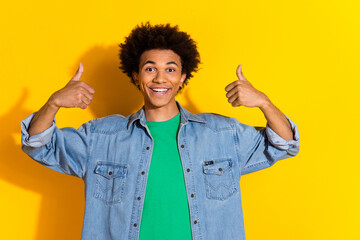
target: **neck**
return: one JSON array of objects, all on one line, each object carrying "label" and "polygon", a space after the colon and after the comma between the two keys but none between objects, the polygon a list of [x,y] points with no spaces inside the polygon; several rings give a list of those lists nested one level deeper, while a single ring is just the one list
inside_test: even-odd
[{"label": "neck", "polygon": [[173,102],[163,107],[156,107],[152,106],[149,104],[145,104],[145,116],[147,121],[158,122],[162,121],[166,121],[176,116],[179,112],[179,110],[175,101],[173,101]]}]

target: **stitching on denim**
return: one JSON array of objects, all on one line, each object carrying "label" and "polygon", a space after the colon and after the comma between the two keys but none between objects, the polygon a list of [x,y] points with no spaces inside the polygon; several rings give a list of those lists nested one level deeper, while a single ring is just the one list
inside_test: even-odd
[{"label": "stitching on denim", "polygon": [[[124,190],[125,186],[125,182],[127,181],[127,175],[120,176],[116,178],[108,179],[100,174],[96,174],[96,187],[93,196],[98,199],[104,202],[106,206],[111,206],[118,203],[121,203],[123,199]],[[112,189],[114,189],[115,182],[116,183],[120,183],[120,187],[119,185],[116,189],[116,191],[112,192],[107,196],[107,192]],[[100,179],[104,180],[105,185],[111,185],[108,187],[104,186],[104,189],[100,183]],[[99,164],[107,161],[97,161],[97,164]],[[128,167],[128,164],[126,164],[125,167]]]},{"label": "stitching on denim", "polygon": [[[196,197],[192,200],[193,202],[193,207],[192,209],[195,213],[197,217],[196,221],[198,221],[197,227],[198,231],[196,232],[194,229],[194,235],[197,234],[197,236],[196,238],[201,240],[202,239],[200,223],[201,223],[201,219],[198,217],[200,217],[198,207],[197,197]],[[188,149],[188,147],[187,147],[183,149],[183,152],[185,152],[185,156],[183,156],[189,160],[187,161],[191,168],[193,170],[191,162],[192,163]],[[187,146],[186,137],[184,137],[182,138],[183,142],[181,143],[180,143],[177,141],[178,146],[180,144],[185,144],[183,145]],[[195,178],[193,172],[194,171],[190,171],[191,180],[193,183],[195,183]],[[181,130],[186,128],[186,125],[183,125],[179,130],[178,134],[178,138],[177,140],[181,138],[179,134]],[[182,161],[180,151],[179,152],[179,156],[182,163]],[[191,228],[193,232],[193,224],[191,221]],[[200,124],[200,126],[204,126],[206,124]],[[183,136],[184,129],[181,133],[182,133]],[[192,186],[195,188],[195,184]],[[184,177],[184,182],[185,180],[185,175]],[[194,191],[195,192],[196,192],[195,189],[193,189]]]},{"label": "stitching on denim", "polygon": [[206,128],[207,128],[213,131],[214,132],[218,132],[229,131],[233,129],[230,127],[225,127],[216,129],[211,127],[211,126],[208,125],[210,124],[200,124],[202,125],[198,125]]},{"label": "stitching on denim", "polygon": [[[211,177],[210,176],[209,174],[203,173],[204,178],[205,182],[206,190],[206,197],[209,199],[214,199],[223,201],[227,199],[233,195],[237,192],[237,189],[235,183],[235,179],[233,171],[233,163],[231,159],[232,158],[223,158],[215,160],[231,160],[232,165],[223,175],[219,176],[225,179],[225,176],[229,175],[228,177],[230,182],[230,186],[228,188],[225,184],[224,186],[227,188],[228,192],[226,196],[224,197],[219,197],[216,192],[215,190],[210,183],[211,182],[207,179]],[[211,188],[214,193],[215,191],[215,197],[213,193],[212,195],[210,190]],[[204,168],[204,161],[203,163],[203,170]]]},{"label": "stitching on denim", "polygon": [[242,174],[242,170],[243,168],[240,155],[239,142],[239,140],[237,136],[237,132],[235,124],[234,119],[230,118],[230,122],[232,127],[233,127],[232,132],[233,130],[233,136],[235,144],[235,150],[237,154],[238,164],[239,165],[240,177]]},{"label": "stitching on denim", "polygon": [[[146,139],[148,136],[151,141],[151,138],[147,133],[146,129],[144,129],[145,133],[143,136],[144,136],[142,143],[143,143],[142,151],[140,159],[140,163],[138,164],[139,168],[137,171],[136,183],[135,194],[136,194],[142,190],[143,189],[139,189],[139,186],[143,177],[141,175],[141,168],[144,168],[145,157],[146,153]],[[129,223],[130,224],[129,229],[129,238],[127,239],[133,239],[133,237],[132,236],[139,233],[139,230],[138,230],[134,229],[133,225],[132,224],[134,219],[136,220],[140,220],[141,222],[141,216],[140,211],[141,213],[140,205],[141,203],[136,202],[136,199],[133,199],[133,206],[131,211],[131,215]],[[151,154],[149,156],[150,161],[148,162],[151,162],[152,153],[153,151],[154,143],[152,142],[151,150]],[[136,221],[139,227],[136,229],[139,229],[140,226],[140,222]],[[139,205],[137,211],[137,215],[136,212],[136,207],[138,203]],[[147,172],[147,177],[150,167],[150,165]],[[142,180],[144,183],[145,185],[145,180]],[[146,186],[145,189],[143,190],[146,190]],[[135,218],[138,217],[138,219]]]},{"label": "stitching on denim", "polygon": [[[124,187],[126,179],[126,177],[124,176],[120,186],[118,187],[119,191],[114,193],[115,194],[111,193],[107,198],[106,196],[106,192],[109,190],[105,189],[104,191],[102,190],[101,189],[98,178],[100,176],[97,176],[96,183],[96,188],[93,196],[98,199],[105,203],[106,206],[109,207],[118,203],[121,203],[124,191]],[[113,181],[112,186],[115,184],[115,179],[112,179],[111,181]],[[118,195],[116,199],[115,199],[114,195]],[[112,189],[111,187],[108,188]],[[103,192],[103,194],[100,193]],[[121,179],[116,179],[119,180]],[[109,181],[110,181],[110,180],[106,180]]]},{"label": "stitching on denim", "polygon": [[[68,171],[64,169],[60,163],[59,161],[58,167],[65,173],[69,173],[70,175],[71,171]],[[72,174],[71,173],[71,175],[72,175]]]},{"label": "stitching on denim", "polygon": [[[127,118],[121,115],[112,115],[105,117],[91,120],[89,123],[93,126],[89,130],[93,133],[107,134],[110,135],[115,134],[120,131],[127,130],[127,126],[128,122],[124,123],[123,120],[127,119]],[[101,125],[105,124],[110,120],[114,120],[112,119],[119,120],[118,123],[120,123],[125,126],[116,126],[117,128],[112,130],[96,129],[96,125],[100,125],[99,129],[100,128],[102,128]]]},{"label": "stitching on denim", "polygon": [[124,127],[110,131],[98,130],[92,129],[92,133],[103,134],[107,135],[111,135],[116,134],[121,131],[127,131],[127,128],[125,127]]},{"label": "stitching on denim", "polygon": [[245,169],[247,169],[261,165],[268,163],[270,162],[268,161],[264,161],[256,163],[246,166]]},{"label": "stitching on denim", "polygon": [[41,136],[39,136],[39,141],[40,141],[42,146],[44,146],[45,145],[43,140]]},{"label": "stitching on denim", "polygon": [[[92,149],[93,137],[93,133],[92,135],[91,129],[93,128],[93,124],[92,123],[89,127],[90,130],[88,134],[90,135],[89,138],[89,140],[87,148],[87,155],[86,162],[84,167],[84,171],[82,175],[82,179],[85,179],[87,175],[88,171],[89,160],[91,155]],[[85,128],[84,131],[85,133]]]},{"label": "stitching on denim", "polygon": [[260,162],[255,163],[246,167],[245,169],[250,169],[248,168],[254,167],[265,164],[266,165],[268,165],[268,167],[272,166],[276,161],[277,158],[274,159],[269,153],[270,152],[266,151],[263,153],[266,155],[267,159],[271,159],[272,160],[267,160]]}]

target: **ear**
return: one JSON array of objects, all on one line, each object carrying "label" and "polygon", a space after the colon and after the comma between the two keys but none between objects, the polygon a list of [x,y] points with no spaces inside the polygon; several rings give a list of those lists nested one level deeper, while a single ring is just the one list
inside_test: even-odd
[{"label": "ear", "polygon": [[138,73],[134,72],[132,72],[132,77],[134,81],[136,86],[140,85],[139,84],[138,79]]},{"label": "ear", "polygon": [[181,82],[181,87],[182,87],[184,82],[186,78],[186,73],[183,73],[181,77],[180,84]]}]

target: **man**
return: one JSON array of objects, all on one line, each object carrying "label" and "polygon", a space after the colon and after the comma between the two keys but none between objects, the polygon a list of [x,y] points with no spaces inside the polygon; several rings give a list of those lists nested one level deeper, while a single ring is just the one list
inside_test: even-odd
[{"label": "man", "polygon": [[144,107],[137,112],[127,117],[115,115],[93,120],[81,126],[78,130],[71,128],[57,129],[54,118],[60,107],[77,107],[85,109],[93,99],[94,89],[80,80],[83,70],[81,63],[76,74],[64,88],[54,93],[40,110],[22,121],[22,134],[23,150],[31,157],[40,163],[54,170],[83,178],[85,185],[86,201],[82,239],[228,239],[245,239],[239,182],[241,175],[263,169],[272,165],[278,160],[297,155],[299,148],[299,137],[296,125],[271,103],[267,96],[253,87],[242,73],[240,64],[237,70],[238,80],[226,86],[228,100],[233,106],[258,107],[263,113],[268,122],[266,128],[255,128],[241,123],[235,119],[214,114],[206,113],[195,115],[183,108],[175,99],[176,94],[184,87],[197,69],[200,59],[195,43],[189,35],[169,25],[151,25],[147,23],[136,27],[120,46],[121,69],[128,75],[144,96]]}]

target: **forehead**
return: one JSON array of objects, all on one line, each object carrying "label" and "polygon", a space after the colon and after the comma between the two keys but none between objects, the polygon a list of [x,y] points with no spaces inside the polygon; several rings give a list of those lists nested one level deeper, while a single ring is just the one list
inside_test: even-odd
[{"label": "forehead", "polygon": [[180,56],[173,51],[168,49],[152,49],[143,52],[140,58],[140,66],[144,64],[145,62],[150,61],[154,62],[157,64],[165,64],[172,61],[176,63],[180,66],[179,64],[181,64],[181,60]]}]

